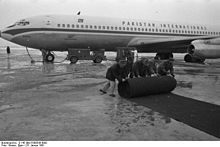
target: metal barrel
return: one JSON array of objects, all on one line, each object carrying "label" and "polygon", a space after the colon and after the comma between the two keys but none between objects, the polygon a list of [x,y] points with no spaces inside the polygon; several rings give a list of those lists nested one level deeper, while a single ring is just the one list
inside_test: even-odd
[{"label": "metal barrel", "polygon": [[177,84],[177,82],[175,79],[175,78],[168,76],[162,76],[160,77],[153,77],[139,78],[135,78],[129,79],[124,82],[119,83],[118,86],[118,92],[121,97],[128,98],[140,97],[149,95],[154,94],[168,93],[175,89]]}]

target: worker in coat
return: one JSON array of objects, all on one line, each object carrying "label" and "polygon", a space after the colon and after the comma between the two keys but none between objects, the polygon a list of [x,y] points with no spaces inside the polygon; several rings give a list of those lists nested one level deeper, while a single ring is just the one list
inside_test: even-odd
[{"label": "worker in coat", "polygon": [[173,58],[169,58],[171,59],[163,61],[158,65],[157,72],[158,70],[158,75],[161,76],[165,76],[170,75],[174,77],[176,75],[174,75],[173,60],[174,62]]},{"label": "worker in coat", "polygon": [[145,77],[150,76],[156,74],[156,66],[154,62],[155,61],[152,61],[146,58],[142,58],[141,60],[138,60],[134,63],[133,68],[132,70],[135,77]]},{"label": "worker in coat", "polygon": [[146,76],[150,77],[153,76],[157,76],[157,62],[153,59],[149,59],[147,63],[145,69],[146,67]]},{"label": "worker in coat", "polygon": [[128,74],[127,76],[127,68],[126,70],[127,61],[125,60],[119,60],[118,62],[114,64],[109,68],[108,69],[106,74],[106,78],[108,81],[105,85],[103,89],[100,89],[100,93],[101,92],[104,94],[106,94],[108,89],[111,88],[110,93],[110,95],[108,96],[115,97],[114,90],[115,92],[116,80],[118,80],[118,82],[124,82],[127,78]]}]

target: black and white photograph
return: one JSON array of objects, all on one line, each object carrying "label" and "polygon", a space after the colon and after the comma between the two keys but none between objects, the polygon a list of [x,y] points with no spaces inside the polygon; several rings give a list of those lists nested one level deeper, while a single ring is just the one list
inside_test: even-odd
[{"label": "black and white photograph", "polygon": [[220,0],[214,0],[0,0],[0,142],[2,147],[17,146],[47,146],[52,141],[68,141],[72,142],[79,141],[179,141],[220,141]]}]

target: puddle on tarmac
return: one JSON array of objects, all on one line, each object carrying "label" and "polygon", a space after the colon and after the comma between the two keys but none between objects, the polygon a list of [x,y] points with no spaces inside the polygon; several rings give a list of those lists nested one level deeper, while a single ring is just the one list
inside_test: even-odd
[{"label": "puddle on tarmac", "polygon": [[182,81],[178,81],[177,83],[177,87],[186,88],[192,89],[193,85],[193,83],[191,82]]},{"label": "puddle on tarmac", "polygon": [[122,98],[119,98],[119,100],[117,102],[110,106],[109,110],[104,114],[106,114],[110,116],[112,122],[116,127],[115,126],[115,131],[120,134],[127,133],[125,132],[130,132],[132,128],[141,127],[145,127],[149,126],[154,127],[162,127],[162,128],[167,124],[171,123],[171,119],[165,116],[151,110],[151,109],[141,106]]}]

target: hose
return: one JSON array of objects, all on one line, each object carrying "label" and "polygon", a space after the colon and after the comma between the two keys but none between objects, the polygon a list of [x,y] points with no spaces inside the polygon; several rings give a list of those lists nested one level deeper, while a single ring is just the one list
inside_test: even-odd
[{"label": "hose", "polygon": [[[26,51],[27,51],[29,58],[30,56],[31,62],[31,63],[40,62],[45,62],[43,61],[37,61],[33,59],[29,52],[28,48],[26,46]],[[67,57],[62,60],[57,62],[52,62],[55,63],[63,63],[66,59],[67,61]],[[52,51],[53,55],[58,56],[53,52]]]}]

